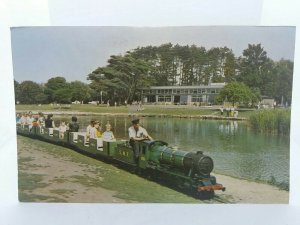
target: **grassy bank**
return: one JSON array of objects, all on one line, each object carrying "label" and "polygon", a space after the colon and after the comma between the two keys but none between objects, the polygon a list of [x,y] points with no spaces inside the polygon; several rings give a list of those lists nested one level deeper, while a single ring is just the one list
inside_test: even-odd
[{"label": "grassy bank", "polygon": [[265,132],[275,134],[279,134],[288,135],[290,132],[290,123],[291,111],[288,109],[269,109],[271,110],[258,111],[249,116],[249,120],[252,127],[256,130],[261,132]]},{"label": "grassy bank", "polygon": [[[71,112],[92,113],[107,114],[105,113],[118,114],[132,114],[132,113],[143,116],[166,116],[195,117],[199,117],[206,116],[209,118],[216,118],[221,117],[219,107],[206,107],[184,106],[175,106],[153,105],[147,105],[143,106],[143,110],[139,111],[136,110],[136,107],[125,106],[121,106],[115,107],[114,106],[108,107],[104,105],[100,106],[88,104],[83,105],[58,106],[44,105],[39,106],[37,105],[16,105],[16,110],[21,111],[32,111],[39,112],[37,111],[48,112]],[[243,110],[239,112],[239,118],[248,118],[254,112],[251,110]],[[222,119],[226,119],[225,115]]]}]

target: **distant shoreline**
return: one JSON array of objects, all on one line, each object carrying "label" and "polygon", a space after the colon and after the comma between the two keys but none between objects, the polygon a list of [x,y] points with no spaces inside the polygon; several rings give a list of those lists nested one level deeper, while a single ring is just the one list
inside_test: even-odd
[{"label": "distant shoreline", "polygon": [[[130,117],[148,117],[169,118],[184,118],[193,119],[214,120],[229,120],[244,121],[248,119],[244,117],[228,117],[224,116],[208,115],[182,115],[162,114],[157,114],[137,113],[110,113],[90,112],[86,112],[66,111],[53,111],[41,110],[40,112],[47,115],[47,114],[60,115],[68,115],[73,116],[71,115],[84,116],[95,116],[93,115],[100,116],[109,116]],[[16,113],[20,113],[24,111],[25,110],[16,110]],[[37,113],[38,111],[32,110],[33,113]]]}]

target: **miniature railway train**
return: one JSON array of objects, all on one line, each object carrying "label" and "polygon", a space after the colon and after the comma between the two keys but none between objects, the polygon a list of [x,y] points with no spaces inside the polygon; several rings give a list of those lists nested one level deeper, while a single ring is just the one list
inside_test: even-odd
[{"label": "miniature railway train", "polygon": [[34,126],[30,129],[28,125],[22,126],[18,125],[16,133],[29,137],[68,147],[105,159],[111,160],[117,164],[128,165],[133,168],[144,173],[150,174],[156,177],[161,177],[173,186],[188,192],[201,199],[209,199],[213,197],[215,190],[219,190],[226,191],[222,184],[218,184],[215,177],[210,175],[213,169],[213,160],[208,156],[204,155],[201,151],[196,152],[190,152],[178,150],[167,146],[169,145],[162,141],[139,141],[140,154],[138,160],[135,159],[133,151],[128,140],[123,140],[105,141],[100,138],[90,138],[88,145],[86,142],[86,137],[85,133],[75,132],[67,132],[61,137],[58,130],[51,128],[45,128],[38,126]]}]

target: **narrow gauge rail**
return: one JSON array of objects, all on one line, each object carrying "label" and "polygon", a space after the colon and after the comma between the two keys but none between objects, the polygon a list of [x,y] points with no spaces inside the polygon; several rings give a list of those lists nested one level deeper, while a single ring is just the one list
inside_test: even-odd
[{"label": "narrow gauge rail", "polygon": [[85,133],[77,132],[66,132],[62,138],[58,130],[51,128],[45,128],[38,126],[34,126],[30,129],[28,125],[23,126],[17,125],[17,133],[29,137],[75,149],[98,158],[109,160],[117,164],[126,165],[134,169],[138,172],[151,175],[153,177],[159,177],[165,184],[174,186],[177,189],[187,192],[201,199],[210,199],[214,197],[214,190],[220,190],[225,191],[225,187],[221,184],[218,184],[215,177],[210,175],[213,169],[213,160],[208,156],[204,155],[201,151],[193,152],[182,151],[169,147],[167,143],[162,141],[141,141],[139,144],[140,154],[137,162],[134,158],[133,152],[128,140],[105,141],[100,138],[90,138],[89,144],[86,144],[86,137]]}]

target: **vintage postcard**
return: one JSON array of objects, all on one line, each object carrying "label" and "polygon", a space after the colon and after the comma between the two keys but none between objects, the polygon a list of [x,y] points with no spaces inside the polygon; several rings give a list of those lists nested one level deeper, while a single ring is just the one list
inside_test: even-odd
[{"label": "vintage postcard", "polygon": [[24,202],[148,203],[226,203],[287,204],[289,200],[290,132],[295,39],[295,27],[223,26],[187,26],[183,27],[21,27],[11,28],[12,49],[15,91],[17,144],[18,148],[18,179],[19,201]]}]

